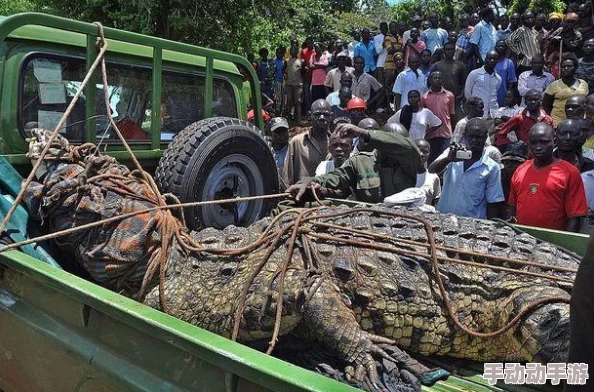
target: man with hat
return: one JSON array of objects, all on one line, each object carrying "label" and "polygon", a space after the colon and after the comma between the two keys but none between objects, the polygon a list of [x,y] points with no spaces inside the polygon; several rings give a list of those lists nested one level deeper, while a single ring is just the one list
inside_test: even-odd
[{"label": "man with hat", "polygon": [[568,13],[565,17],[565,19],[561,27],[556,30],[549,33],[548,37],[543,42],[545,53],[545,59],[547,59],[550,63],[556,54],[558,56],[561,48],[563,53],[570,52],[574,53],[580,50],[582,43],[582,35],[577,29],[579,18],[577,14],[573,13]]},{"label": "man with hat", "polygon": [[282,117],[276,117],[271,119],[269,123],[271,134],[271,148],[275,161],[281,184],[283,184],[282,177],[283,169],[288,149],[289,135],[289,125],[287,120]]},{"label": "man with hat", "polygon": [[326,88],[327,94],[338,91],[341,87],[341,81],[342,75],[346,72],[352,75],[354,68],[346,66],[347,62],[348,55],[344,52],[339,52],[336,57],[336,63],[337,67],[331,70],[327,73],[324,85]]}]

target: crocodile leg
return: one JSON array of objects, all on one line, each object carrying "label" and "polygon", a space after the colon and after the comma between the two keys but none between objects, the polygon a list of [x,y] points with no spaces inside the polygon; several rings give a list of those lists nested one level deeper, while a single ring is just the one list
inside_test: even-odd
[{"label": "crocodile leg", "polygon": [[349,364],[346,372],[351,374],[357,380],[361,381],[367,376],[373,384],[378,385],[379,379],[374,358],[383,358],[405,367],[411,373],[418,377],[430,372],[428,368],[422,365],[403,352],[392,347],[393,355],[389,355],[381,346],[388,344],[395,347],[394,342],[390,339],[374,335],[363,330],[357,321],[354,314],[344,302],[337,287],[326,281],[322,281],[303,307],[303,322],[314,337],[332,349],[344,360]]}]

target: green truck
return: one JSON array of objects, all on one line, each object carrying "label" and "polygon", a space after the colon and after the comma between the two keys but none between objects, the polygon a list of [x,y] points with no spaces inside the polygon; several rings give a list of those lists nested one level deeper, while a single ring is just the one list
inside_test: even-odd
[{"label": "green truck", "polygon": [[[0,255],[0,391],[17,391],[348,391],[356,389],[274,358],[198,328],[91,283],[63,269],[44,249],[43,244],[33,244]],[[154,173],[160,187],[184,201],[211,200],[279,192],[278,175],[263,133],[262,117],[256,116],[256,128],[246,121],[246,91],[251,91],[251,103],[256,113],[261,113],[260,91],[253,67],[240,56],[112,29],[104,28],[109,45],[107,59],[109,107],[143,167]],[[0,19],[0,155],[0,218],[4,217],[20,189],[22,176],[32,168],[26,156],[28,131],[34,127],[54,128],[97,55],[97,29],[95,25],[42,14],[27,13]],[[108,125],[101,81],[95,75],[61,132],[74,143],[92,142],[124,163],[130,160]],[[266,214],[273,205],[261,201],[243,203],[234,209],[217,205],[188,211],[191,228],[250,223]],[[456,374],[426,390],[453,391],[501,391],[502,386],[489,387],[481,377],[480,365],[447,360],[445,365]],[[36,235],[36,228],[23,207],[19,207],[1,241],[14,242]],[[583,254],[587,237],[526,227],[531,234]],[[189,140],[183,149],[170,148],[171,139],[182,134]]]}]

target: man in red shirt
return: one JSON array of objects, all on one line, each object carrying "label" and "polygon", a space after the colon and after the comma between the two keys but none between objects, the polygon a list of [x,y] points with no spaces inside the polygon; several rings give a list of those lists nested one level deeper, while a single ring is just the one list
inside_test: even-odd
[{"label": "man in red shirt", "polygon": [[525,225],[578,232],[581,225],[581,217],[587,215],[588,209],[583,183],[578,169],[567,162],[553,157],[554,139],[554,131],[551,125],[543,123],[537,123],[530,129],[529,142],[534,159],[527,161],[518,168],[512,177],[509,201],[511,208],[511,215],[516,218],[517,223]]},{"label": "man in red shirt", "polygon": [[431,146],[431,154],[429,161],[430,163],[449,147],[452,136],[452,132],[455,126],[455,97],[453,93],[443,88],[442,81],[442,73],[439,71],[433,71],[429,77],[429,82],[430,88],[426,93],[422,95],[420,106],[428,109],[441,120],[441,126],[436,129],[425,134],[425,138]]},{"label": "man in red shirt", "polygon": [[545,112],[541,105],[542,104],[541,93],[535,89],[531,89],[526,93],[525,98],[526,109],[520,113],[512,117],[497,130],[495,145],[501,147],[520,140],[529,146],[529,131],[535,124],[541,122],[553,126],[552,118]]}]

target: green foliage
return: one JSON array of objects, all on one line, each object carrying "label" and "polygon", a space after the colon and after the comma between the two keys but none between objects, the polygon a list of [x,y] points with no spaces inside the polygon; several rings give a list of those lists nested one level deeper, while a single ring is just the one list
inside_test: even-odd
[{"label": "green foliage", "polygon": [[218,0],[214,1],[192,0],[0,0],[0,15],[6,15],[28,11],[44,12],[90,22],[99,21],[105,25],[117,28],[242,54],[257,52],[260,47],[267,47],[274,57],[274,48],[280,45],[288,46],[291,37],[296,37],[301,43],[308,35],[327,45],[332,39],[341,38],[346,41],[351,41],[350,31],[354,28],[378,28],[380,22],[388,22],[392,20],[408,20],[416,13],[426,17],[429,13],[436,12],[441,16],[449,16],[453,18],[463,12],[473,12],[493,2],[492,5],[509,5],[509,12],[531,8],[546,11],[560,11],[565,7],[562,0],[405,0],[390,7],[386,0],[288,0],[280,1],[258,0]]},{"label": "green foliage", "polygon": [[543,13],[547,14],[551,12],[563,12],[567,6],[563,0],[511,0],[508,10],[508,14],[516,12],[521,13],[528,9],[536,10]]}]

